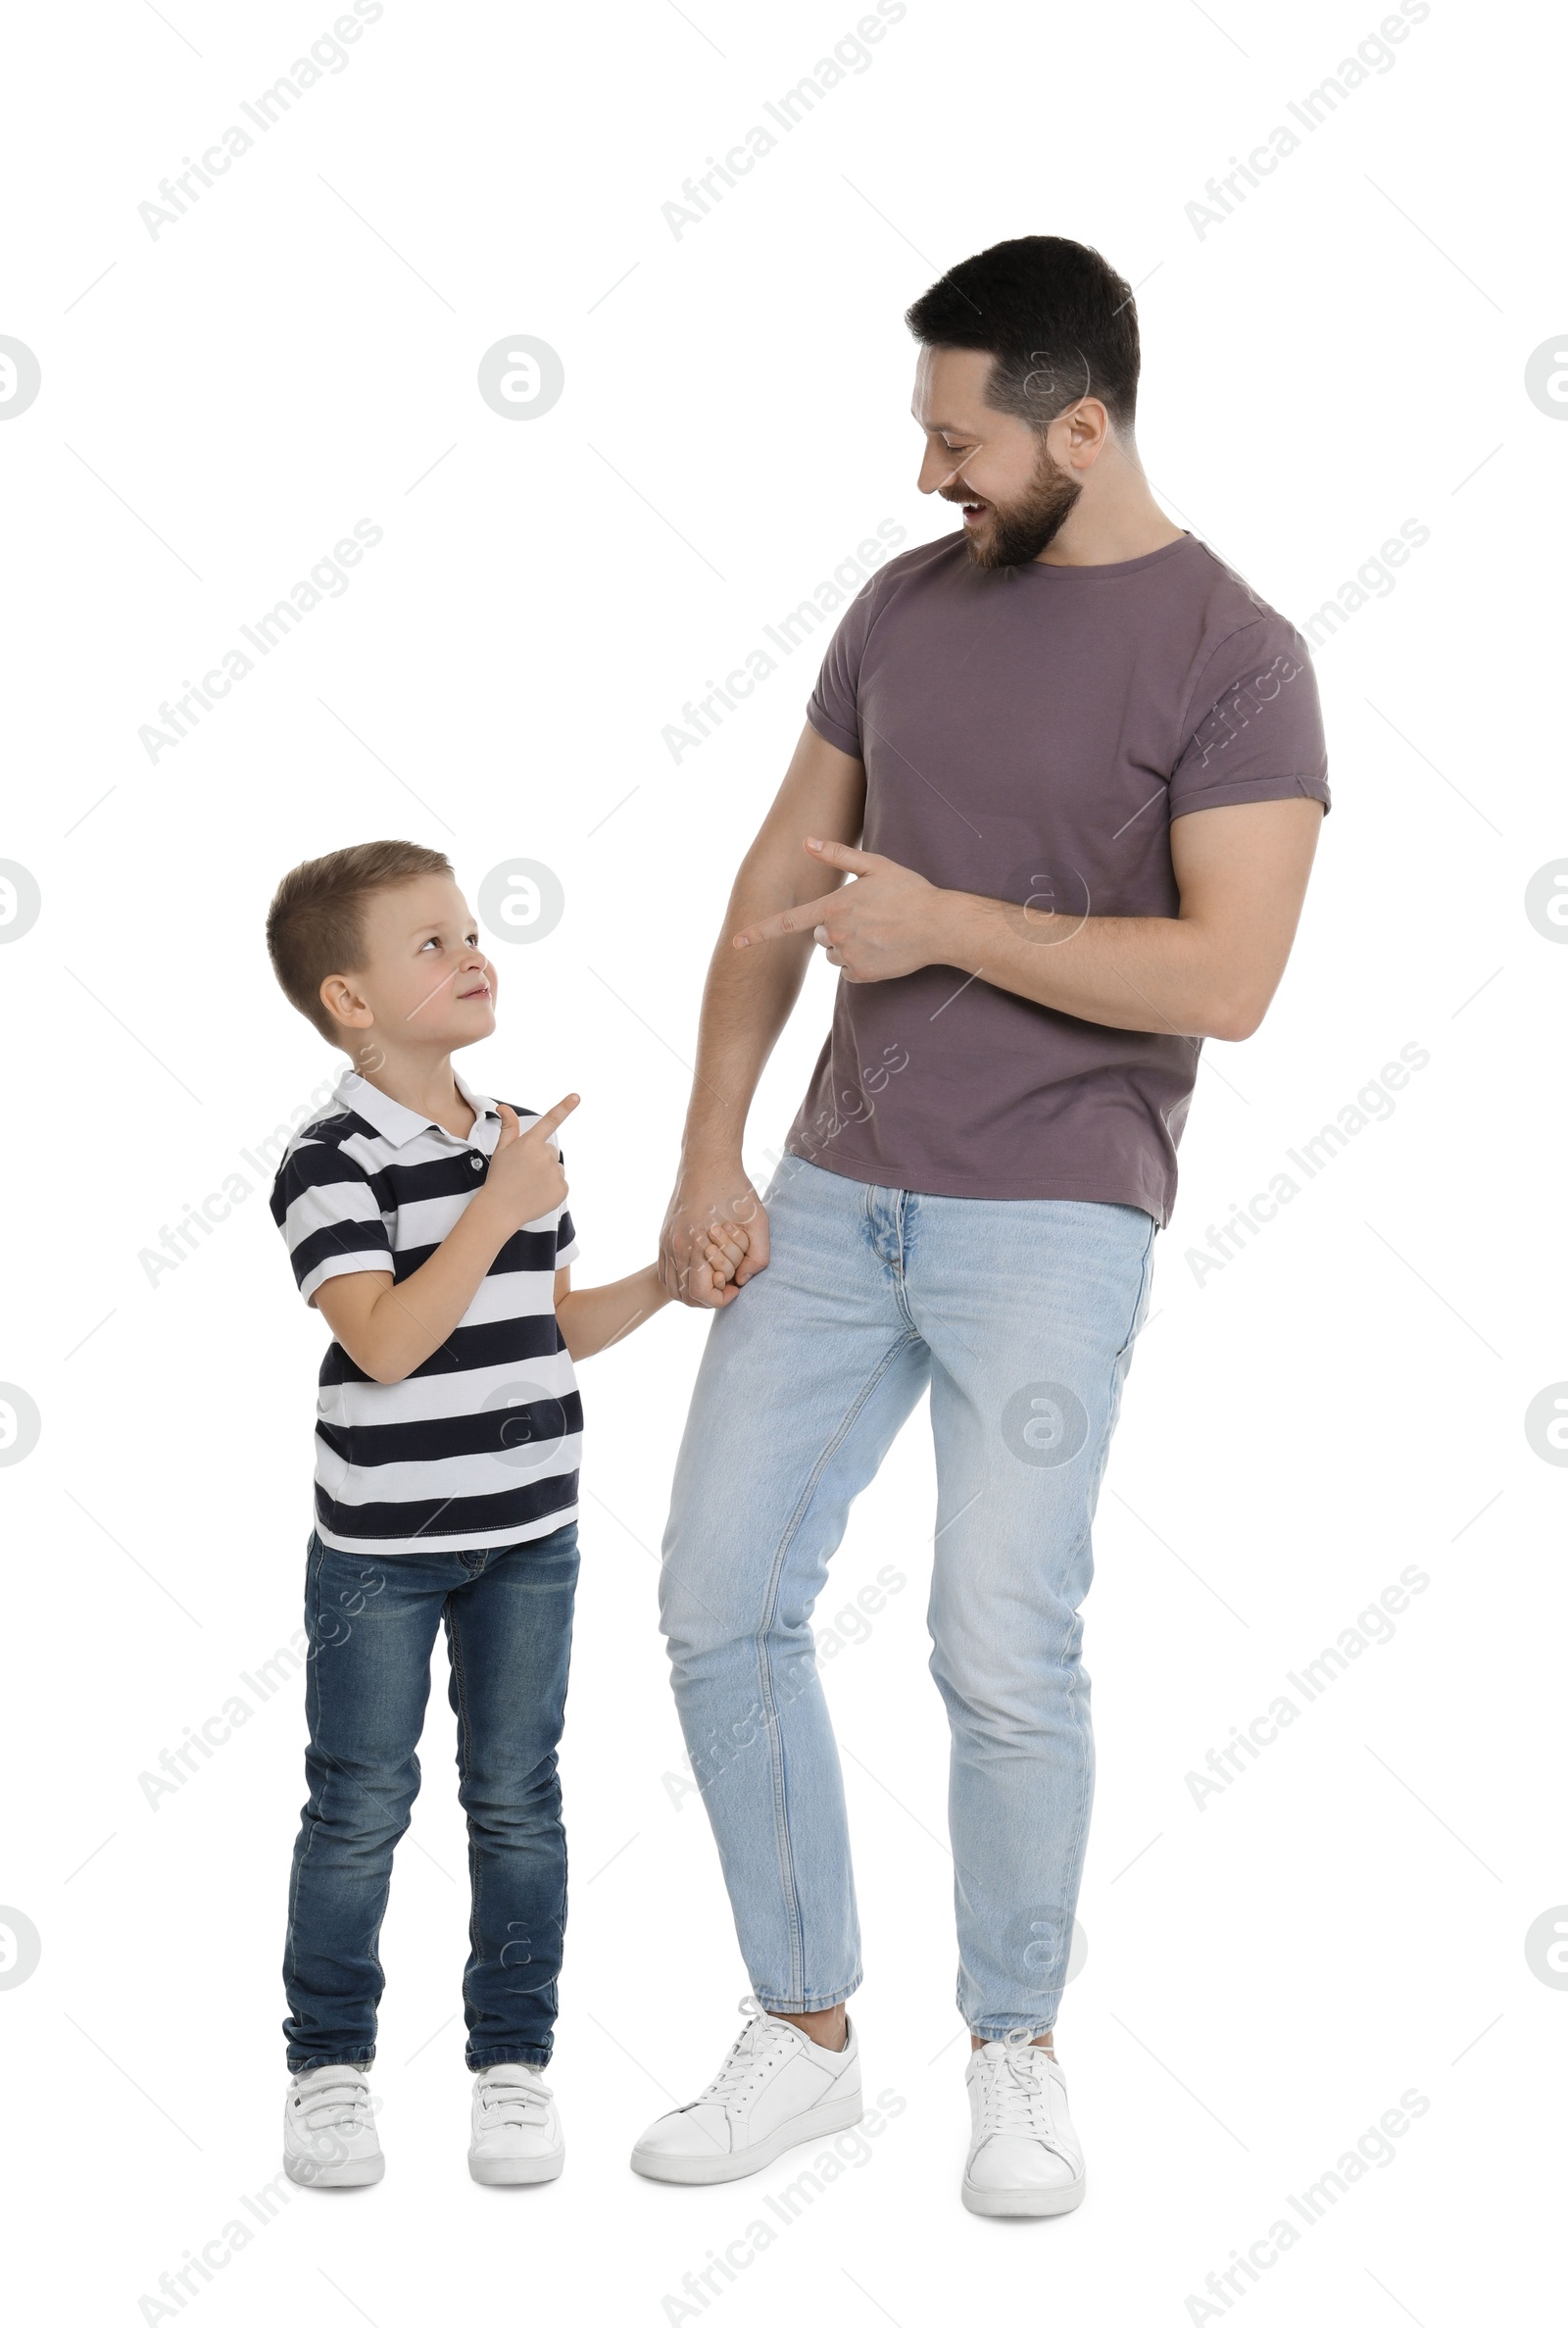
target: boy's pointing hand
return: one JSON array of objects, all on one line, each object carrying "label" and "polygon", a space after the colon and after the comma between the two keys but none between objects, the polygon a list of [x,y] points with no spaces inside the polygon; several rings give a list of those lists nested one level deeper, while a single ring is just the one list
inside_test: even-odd
[{"label": "boy's pointing hand", "polygon": [[514,1230],[553,1212],[565,1203],[569,1188],[558,1154],[551,1142],[556,1129],[579,1104],[579,1095],[569,1094],[523,1131],[514,1109],[500,1102],[501,1128],[480,1198],[504,1210],[511,1230]]}]

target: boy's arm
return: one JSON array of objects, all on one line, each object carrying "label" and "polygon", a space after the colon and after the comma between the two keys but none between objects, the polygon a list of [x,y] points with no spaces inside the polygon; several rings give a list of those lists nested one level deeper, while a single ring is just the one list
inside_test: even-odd
[{"label": "boy's arm", "polygon": [[479,1286],[512,1231],[494,1210],[482,1210],[482,1188],[430,1258],[399,1286],[388,1272],[361,1270],[325,1279],[313,1297],[337,1341],[360,1368],[377,1382],[392,1383],[408,1378],[444,1343],[468,1309]]},{"label": "boy's arm", "polygon": [[565,1179],[550,1137],[577,1102],[572,1095],[521,1133],[514,1112],[502,1106],[503,1127],[486,1180],[430,1258],[399,1286],[387,1271],[362,1269],[324,1279],[313,1296],[340,1345],[363,1371],[380,1383],[405,1380],[443,1345],[464,1315],[500,1250],[522,1225],[559,1208],[568,1194]]},{"label": "boy's arm", "polygon": [[670,1296],[660,1281],[656,1264],[651,1264],[622,1279],[601,1286],[571,1290],[569,1266],[556,1271],[555,1292],[556,1313],[568,1353],[575,1362],[608,1348],[669,1302]]},{"label": "boy's arm", "polygon": [[[555,1304],[558,1320],[570,1357],[575,1362],[597,1354],[634,1329],[673,1298],[662,1281],[658,1263],[652,1263],[624,1278],[606,1285],[572,1291],[569,1266],[558,1269],[555,1282]],[[747,1252],[746,1232],[727,1225],[709,1238],[703,1253],[715,1285],[727,1284]]]}]

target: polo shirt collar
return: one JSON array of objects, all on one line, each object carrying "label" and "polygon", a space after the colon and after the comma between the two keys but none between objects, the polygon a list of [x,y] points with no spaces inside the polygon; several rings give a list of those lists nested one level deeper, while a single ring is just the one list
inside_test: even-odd
[{"label": "polo shirt collar", "polygon": [[[402,1147],[427,1128],[443,1132],[450,1138],[457,1138],[427,1115],[422,1115],[399,1103],[351,1068],[341,1078],[333,1095],[339,1104],[361,1116],[395,1147]],[[489,1119],[499,1125],[499,1112],[492,1100],[473,1091],[454,1068],[454,1081],[461,1096],[474,1110],[476,1121],[467,1139],[481,1145],[480,1128]]]}]

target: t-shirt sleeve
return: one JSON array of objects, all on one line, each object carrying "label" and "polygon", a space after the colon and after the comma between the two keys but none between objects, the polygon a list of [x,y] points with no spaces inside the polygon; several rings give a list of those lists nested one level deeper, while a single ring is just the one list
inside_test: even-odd
[{"label": "t-shirt sleeve", "polygon": [[325,1279],[366,1269],[395,1274],[392,1249],[375,1191],[365,1168],[332,1143],[305,1140],[286,1156],[271,1191],[270,1209],[287,1246],[299,1290],[308,1303]]},{"label": "t-shirt sleeve", "polygon": [[[574,1224],[568,1208],[564,1207],[558,1218],[555,1265],[558,1269],[568,1265],[577,1258],[578,1248]],[[557,1151],[564,1167],[564,1155],[557,1140]]]},{"label": "t-shirt sleeve", "polygon": [[1222,642],[1200,672],[1189,704],[1187,737],[1170,777],[1169,817],[1217,807],[1298,797],[1314,799],[1330,809],[1326,753],[1315,675],[1303,640],[1282,617],[1251,623]]},{"label": "t-shirt sleeve", "polygon": [[855,759],[863,759],[858,699],[860,667],[873,616],[873,599],[879,575],[869,580],[845,612],[828,646],[806,715],[809,723],[824,739]]}]

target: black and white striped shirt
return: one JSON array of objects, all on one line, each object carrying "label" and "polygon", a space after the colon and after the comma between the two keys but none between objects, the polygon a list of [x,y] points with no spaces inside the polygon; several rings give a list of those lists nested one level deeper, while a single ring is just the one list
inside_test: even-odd
[{"label": "black and white striped shirt", "polygon": [[[525,1225],[503,1245],[465,1314],[439,1349],[405,1380],[381,1385],[363,1372],[334,1339],[320,1368],[316,1436],[316,1526],[322,1543],[341,1552],[380,1555],[461,1551],[545,1536],[576,1516],[581,1410],[573,1370],[554,1311],[554,1272],[577,1255],[571,1216],[563,1207]],[[466,1139],[453,1134],[349,1070],[338,1083],[330,1110],[296,1135],[282,1158],[270,1196],[271,1213],[286,1241],[299,1289],[309,1302],[324,1279],[358,1270],[390,1271],[399,1285],[444,1241],[484,1180],[502,1124],[497,1105],[454,1078],[476,1119]],[[524,1130],[538,1112],[515,1109]]]}]

